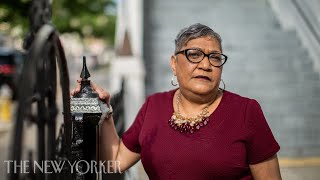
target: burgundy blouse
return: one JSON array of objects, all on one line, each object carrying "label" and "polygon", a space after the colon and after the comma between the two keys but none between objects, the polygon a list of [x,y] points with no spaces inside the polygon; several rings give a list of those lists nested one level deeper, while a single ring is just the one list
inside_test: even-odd
[{"label": "burgundy blouse", "polygon": [[169,126],[168,121],[171,117],[173,113],[173,98],[175,90],[167,92],[159,93],[149,96],[137,115],[136,119],[128,130],[122,135],[122,141],[129,150],[141,154],[141,160],[147,174],[151,180],[167,180],[171,179],[178,180],[207,180],[216,179],[220,180],[243,179],[253,179],[250,172],[249,164],[255,164],[267,159],[275,154],[280,148],[273,135],[267,123],[260,106],[256,100],[246,98],[230,92],[224,91],[222,99],[216,110],[210,115],[209,123],[193,134],[176,131]]}]

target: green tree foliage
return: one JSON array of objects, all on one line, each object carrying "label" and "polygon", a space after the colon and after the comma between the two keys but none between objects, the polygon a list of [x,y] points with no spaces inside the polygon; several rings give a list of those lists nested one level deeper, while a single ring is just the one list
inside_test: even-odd
[{"label": "green tree foliage", "polygon": [[[116,16],[115,12],[116,6],[114,0],[53,0],[52,5],[52,21],[60,33],[69,32],[78,32],[82,36],[91,36],[103,38],[107,40],[111,45],[114,41],[115,29]],[[28,17],[31,0],[1,0],[0,7],[0,28],[5,22],[7,27],[8,25],[10,30],[17,27],[22,28],[24,34],[28,31],[29,27],[29,22]]]}]

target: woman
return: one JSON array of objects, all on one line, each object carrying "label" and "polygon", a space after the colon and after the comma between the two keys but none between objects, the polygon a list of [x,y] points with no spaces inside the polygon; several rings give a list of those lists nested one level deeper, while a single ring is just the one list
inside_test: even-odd
[{"label": "woman", "polygon": [[[222,53],[221,39],[219,35],[207,26],[200,24],[195,24],[182,30],[177,36],[175,43],[175,52],[171,59],[171,66],[173,73],[177,78],[179,88],[167,92],[157,93],[149,96],[139,111],[133,124],[124,134],[121,140],[117,135],[111,115],[102,122],[102,160],[119,160],[121,171],[125,171],[141,159],[144,168],[150,179],[186,179],[197,180],[220,179],[281,179],[278,162],[276,154],[280,147],[274,138],[257,101],[237,95],[228,91],[219,89],[223,64],[227,61],[227,56]],[[97,86],[92,84],[102,99],[109,103],[110,97],[109,93]]]}]

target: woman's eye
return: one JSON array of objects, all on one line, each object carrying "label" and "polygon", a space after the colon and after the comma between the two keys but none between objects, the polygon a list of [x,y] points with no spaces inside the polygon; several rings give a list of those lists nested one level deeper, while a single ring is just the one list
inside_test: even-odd
[{"label": "woman's eye", "polygon": [[190,52],[192,53],[188,53],[188,56],[192,58],[197,58],[201,56],[201,54],[196,52]]},{"label": "woman's eye", "polygon": [[198,55],[200,54],[193,53],[191,54],[189,54],[189,56],[196,57],[200,56]]},{"label": "woman's eye", "polygon": [[210,56],[210,59],[214,61],[221,61],[221,57],[219,56],[213,55],[215,56]]}]

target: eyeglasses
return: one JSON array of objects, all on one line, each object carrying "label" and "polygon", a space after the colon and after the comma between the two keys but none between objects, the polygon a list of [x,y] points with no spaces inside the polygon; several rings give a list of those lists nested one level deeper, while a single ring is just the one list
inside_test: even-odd
[{"label": "eyeglasses", "polygon": [[202,51],[198,49],[187,49],[180,51],[174,54],[176,55],[181,53],[185,55],[188,61],[192,63],[199,63],[205,58],[203,57],[208,57],[210,64],[215,67],[219,67],[223,65],[227,60],[228,58],[226,55],[216,52],[208,54],[207,54]]}]

